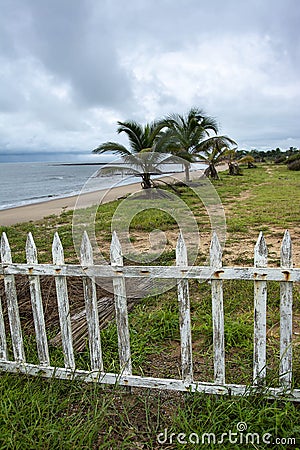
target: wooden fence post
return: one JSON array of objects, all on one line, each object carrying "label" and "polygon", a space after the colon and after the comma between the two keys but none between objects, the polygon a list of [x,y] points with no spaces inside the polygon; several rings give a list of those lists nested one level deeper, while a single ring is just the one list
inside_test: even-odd
[{"label": "wooden fence post", "polygon": [[[292,317],[293,295],[293,283],[288,281],[280,283],[280,358],[279,377],[282,387],[286,389],[291,389],[292,373]],[[287,281],[289,277],[289,269],[293,267],[292,258],[292,244],[289,232],[286,230],[282,243],[281,250],[281,269],[286,270],[285,274]]]},{"label": "wooden fence post", "polygon": [[[224,336],[224,318],[223,295],[223,286],[221,280],[211,280],[212,304],[213,335],[214,355],[214,382],[218,384],[225,384],[225,359]],[[222,251],[216,232],[214,232],[211,242],[210,251],[210,265],[214,272],[218,274],[218,270],[222,267]]]},{"label": "wooden fence post", "polygon": [[[17,362],[25,362],[25,357],[23,341],[17,296],[15,281],[14,275],[4,275],[4,280],[5,292],[7,301],[9,321],[12,344],[14,357]],[[8,263],[12,263],[11,251],[7,237],[5,233],[3,233],[1,239],[1,256],[2,264]]]},{"label": "wooden fence post", "polygon": [[[125,280],[122,274],[121,274],[113,278],[113,284],[115,304],[117,329],[118,333],[118,345],[121,374],[128,375],[132,375],[132,368],[130,344],[129,325],[128,321],[127,302]],[[111,266],[114,267],[118,266],[123,267],[123,259],[121,247],[119,240],[115,231],[113,231],[110,254],[111,258]]]},{"label": "wooden fence post", "polygon": [[[254,346],[253,369],[253,385],[264,385],[266,374],[266,316],[267,294],[267,281],[254,281]],[[264,237],[262,232],[260,232],[254,251],[254,268],[267,268],[267,260],[268,252]]]},{"label": "wooden fence post", "polygon": [[[65,366],[66,368],[75,369],[75,362],[73,348],[72,334],[69,303],[66,277],[57,275],[55,278],[57,297],[60,326]],[[57,231],[54,236],[52,248],[53,262],[56,266],[64,265],[64,251]],[[59,266],[56,270],[59,275],[60,270]]]},{"label": "wooden fence post", "polygon": [[[30,289],[31,301],[34,323],[36,336],[37,350],[39,359],[41,365],[49,366],[50,362],[45,324],[43,307],[39,276],[33,275],[29,275],[28,277],[30,285]],[[29,233],[27,237],[26,246],[26,255],[28,264],[36,264],[38,263],[36,246],[31,233]]]},{"label": "wooden fence post", "polygon": [[[177,287],[178,291],[179,313],[179,319],[181,342],[181,353],[182,375],[183,382],[188,383],[193,383],[192,345],[191,330],[190,308],[189,287],[187,278],[186,279],[178,280]],[[188,266],[187,250],[182,233],[180,230],[176,248],[176,265],[180,267],[184,267]]]},{"label": "wooden fence post", "polygon": [[[83,283],[85,303],[86,315],[88,330],[91,365],[92,370],[96,370],[103,371],[103,365],[99,321],[97,299],[96,286],[94,277],[83,277]],[[80,250],[81,264],[84,268],[88,268],[89,266],[93,266],[93,253],[90,241],[86,231],[84,231]]]}]

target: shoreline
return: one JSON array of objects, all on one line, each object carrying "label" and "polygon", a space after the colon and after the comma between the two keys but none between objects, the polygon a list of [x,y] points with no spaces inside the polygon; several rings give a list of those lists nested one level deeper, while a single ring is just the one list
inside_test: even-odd
[{"label": "shoreline", "polygon": [[41,220],[46,217],[54,215],[58,216],[65,211],[74,210],[79,196],[80,196],[82,208],[87,208],[98,203],[101,198],[106,194],[103,203],[116,200],[120,197],[138,191],[140,188],[140,182],[112,188],[106,188],[82,194],[43,201],[26,205],[22,205],[11,208],[0,210],[0,226],[8,226],[26,222]]},{"label": "shoreline", "polygon": [[[57,216],[66,211],[74,210],[78,199],[80,195],[80,208],[87,208],[94,205],[107,203],[121,198],[133,193],[138,192],[141,188],[140,182],[103,189],[77,195],[55,199],[51,199],[37,203],[28,204],[2,210],[0,210],[0,226],[10,226],[20,223],[37,221],[49,216],[55,215]],[[162,180],[163,181],[174,179],[180,181],[184,180],[184,173],[178,173],[157,179],[156,181]],[[197,170],[190,173],[191,179],[198,177],[202,170]],[[227,169],[227,166],[218,166],[218,171],[222,171]]]},{"label": "shoreline", "polygon": [[[86,193],[65,197],[43,201],[26,205],[22,205],[11,208],[0,210],[0,226],[8,226],[26,222],[41,220],[46,217],[54,215],[58,216],[65,211],[74,210],[78,199],[80,196],[80,208],[87,208],[96,204],[102,204],[117,200],[125,196],[139,191],[142,188],[140,182],[139,182],[118,186],[111,188],[106,188]],[[181,180],[184,176],[183,172],[176,175],[176,179]],[[170,176],[162,177],[161,180],[167,180],[174,177]],[[202,171],[196,171],[192,174],[198,174]]]}]

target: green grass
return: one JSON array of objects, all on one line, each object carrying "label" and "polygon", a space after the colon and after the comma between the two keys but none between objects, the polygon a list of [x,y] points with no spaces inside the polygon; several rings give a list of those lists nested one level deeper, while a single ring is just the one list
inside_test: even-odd
[{"label": "green grass", "polygon": [[255,169],[248,170],[244,177],[237,177],[233,182],[231,187],[227,190],[229,176],[223,175],[221,182],[217,183],[218,192],[224,204],[231,204],[230,195],[236,196],[241,195],[246,191],[249,191],[249,196],[242,201],[233,203],[232,213],[227,219],[228,232],[240,232],[245,233],[252,229],[261,230],[262,227],[278,226],[284,229],[299,223],[299,210],[297,207],[297,191],[299,191],[300,183],[299,173],[289,171],[283,166],[268,166],[269,172],[266,172],[267,165],[263,165]]},{"label": "green grass", "polygon": [[[260,444],[256,446],[230,442],[224,438],[224,444],[210,445],[206,444],[203,448],[227,448],[231,449],[246,448],[255,448],[266,449],[271,446],[262,443],[262,437],[268,433],[272,436],[271,442],[276,438],[299,438],[300,410],[293,403],[278,401],[269,401],[262,397],[243,397],[235,399],[228,397],[212,397],[201,394],[168,394],[156,391],[134,391],[131,395],[117,388],[103,389],[99,386],[85,385],[57,380],[46,381],[41,379],[12,375],[2,375],[1,380],[0,448],[8,450],[39,449],[59,449],[63,450],[80,449],[109,449],[202,448],[197,446],[179,444],[177,438],[184,439],[179,433],[183,433],[195,443],[195,434],[201,439],[205,433],[214,433],[218,441],[224,433],[237,432],[237,424],[242,422],[247,425],[247,432],[259,434]],[[167,443],[158,447],[157,438],[159,433],[161,443],[166,429]],[[276,449],[297,448],[297,446],[276,445]],[[239,439],[243,438],[245,443],[246,432],[238,434]]]},{"label": "green grass", "polygon": [[[223,432],[236,432],[238,422],[247,423],[247,432],[262,434],[269,433],[273,438],[297,438],[297,444],[277,444],[277,449],[300,448],[300,405],[281,400],[271,401],[264,396],[252,394],[248,397],[212,396],[200,394],[162,392],[153,390],[132,389],[132,393],[117,387],[105,387],[52,379],[48,380],[10,374],[0,374],[0,449],[86,449],[229,448],[270,448],[268,444],[242,444],[225,441],[221,444],[192,445],[179,443],[177,437],[181,432],[188,436],[193,433],[201,437],[203,433],[214,433],[219,440]],[[289,171],[283,166],[260,165],[257,169],[245,170],[243,177],[230,177],[225,173],[214,184],[227,210],[228,239],[225,256],[240,264],[252,265],[253,261],[242,253],[236,254],[229,246],[239,244],[250,234],[254,244],[259,229],[272,236],[275,228],[283,232],[286,227],[296,231],[299,226],[299,197],[300,173]],[[176,288],[167,292],[141,300],[129,314],[131,347],[134,374],[161,377],[180,377],[180,340]],[[251,384],[253,351],[253,283],[244,281],[225,281],[224,286],[226,381],[231,383]],[[59,217],[54,216],[34,223],[26,223],[0,229],[8,234],[14,261],[24,263],[26,235],[30,230],[35,237],[40,262],[51,262],[51,244],[55,230],[59,232],[65,251],[66,261],[77,262],[72,239],[72,212],[65,212]],[[213,381],[212,320],[211,315],[211,285],[194,281],[190,281],[191,315],[195,380]],[[268,385],[277,386],[279,358],[279,283],[268,283],[267,344]],[[139,212],[130,223],[133,243],[137,242],[136,236],[142,233],[146,235],[154,229],[177,231],[176,223],[170,214],[153,208],[144,212]],[[120,200],[99,207],[95,228],[98,241],[103,251],[108,255],[111,236],[111,221]],[[119,371],[116,324],[112,322],[101,334],[105,370]],[[189,188],[179,187],[180,197],[194,213],[203,232],[210,231],[208,216],[196,195]],[[36,344],[31,328],[24,326],[24,342],[27,361],[37,363]],[[300,387],[300,339],[294,349],[293,384]],[[169,247],[157,260],[155,264],[174,264],[175,251]],[[51,364],[60,366],[64,363],[60,348],[50,346]],[[89,364],[88,349],[75,355],[77,368],[87,368]],[[294,311],[295,317],[300,317],[300,292],[295,288]],[[157,435],[167,430],[167,443],[157,444]],[[55,336],[55,326],[48,328],[49,336]],[[26,325],[29,316],[25,313],[21,322]],[[88,208],[82,215],[83,219],[92,213]],[[273,250],[269,245],[270,258]]]},{"label": "green grass", "polygon": [[113,396],[103,393],[99,387],[82,385],[55,380],[46,381],[38,378],[28,378],[24,376],[8,375],[1,375],[1,397],[0,402],[1,408],[0,425],[1,429],[0,442],[0,449],[42,449],[73,449],[77,448],[88,449],[93,448],[93,444],[98,438],[98,433],[107,422],[109,409],[113,401]]}]

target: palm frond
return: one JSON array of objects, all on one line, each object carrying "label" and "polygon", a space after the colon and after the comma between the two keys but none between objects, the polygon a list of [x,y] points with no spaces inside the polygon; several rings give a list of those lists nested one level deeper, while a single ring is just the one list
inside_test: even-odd
[{"label": "palm frond", "polygon": [[229,150],[231,145],[236,145],[236,142],[227,136],[215,136],[208,138],[200,143],[197,147],[197,153],[201,157],[208,161],[215,163],[219,162],[224,156],[225,152]]},{"label": "palm frond", "polygon": [[236,145],[236,142],[227,136],[212,136],[201,142],[199,144],[197,147],[197,151],[199,152],[206,151],[212,151],[213,148],[222,149],[220,148],[225,147],[229,148],[231,144],[232,145]]},{"label": "palm frond", "polygon": [[107,142],[100,145],[92,151],[94,152],[92,153],[102,154],[106,152],[109,152],[118,154],[122,156],[124,156],[130,154],[130,151],[124,146],[118,143],[114,142]]},{"label": "palm frond", "polygon": [[117,130],[118,134],[122,133],[122,132],[126,133],[127,136],[129,140],[131,148],[133,152],[137,153],[142,150],[143,146],[142,138],[143,134],[143,127],[138,123],[134,121],[132,121],[122,122],[118,121],[118,125],[119,125]]},{"label": "palm frond", "polygon": [[126,133],[129,140],[132,153],[138,153],[147,149],[153,150],[155,143],[159,138],[159,134],[163,127],[163,124],[160,123],[160,121],[155,121],[148,123],[144,126],[134,121],[128,121],[126,122],[118,122],[118,133],[122,132]]},{"label": "palm frond", "polygon": [[152,149],[154,148],[156,143],[160,138],[164,125],[158,120],[156,121],[154,121],[149,124],[149,132],[148,139],[149,147],[152,147]]}]

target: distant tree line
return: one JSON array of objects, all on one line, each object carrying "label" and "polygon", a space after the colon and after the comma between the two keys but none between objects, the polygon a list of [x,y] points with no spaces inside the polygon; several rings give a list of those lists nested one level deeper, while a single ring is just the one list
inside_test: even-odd
[{"label": "distant tree line", "polygon": [[300,150],[294,147],[291,147],[287,150],[282,150],[278,147],[275,149],[265,151],[254,149],[249,151],[243,150],[237,150],[236,155],[237,159],[241,159],[247,156],[251,156],[255,162],[272,162],[276,164],[287,164],[288,170],[300,170]]}]

